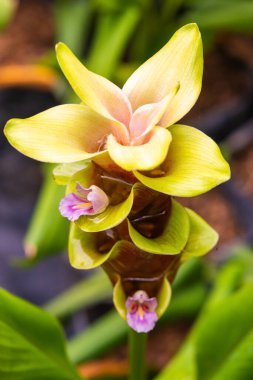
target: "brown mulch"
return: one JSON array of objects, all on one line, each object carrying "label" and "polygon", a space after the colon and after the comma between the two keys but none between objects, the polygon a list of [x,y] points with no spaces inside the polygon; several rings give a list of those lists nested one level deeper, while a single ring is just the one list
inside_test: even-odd
[{"label": "brown mulch", "polygon": [[221,193],[216,189],[215,189],[207,193],[196,197],[190,198],[180,198],[180,202],[184,205],[191,208],[195,211],[202,217],[218,232],[220,237],[219,241],[218,246],[229,243],[238,237],[241,233],[238,223],[236,221],[235,216],[232,209],[230,205]]},{"label": "brown mulch", "polygon": [[236,176],[236,181],[237,185],[245,195],[253,201],[253,143],[250,147],[240,154],[235,157],[234,158],[232,162],[233,170]]},{"label": "brown mulch", "polygon": [[248,90],[249,83],[247,74],[245,72],[242,67],[241,67],[228,56],[221,54],[218,47],[215,51],[213,51],[205,56],[204,66],[203,81],[202,89],[198,101],[183,120],[185,123],[190,122],[191,119],[195,119],[202,115],[206,112],[210,112],[211,110],[219,108],[223,105],[225,105],[237,98]]},{"label": "brown mulch", "polygon": [[48,0],[20,0],[17,10],[14,17],[8,26],[0,35],[0,65],[11,64],[17,64],[32,63],[35,61],[47,51],[49,47],[53,45],[54,35],[54,29],[52,7],[52,1]]},{"label": "brown mulch", "polygon": [[250,34],[239,34],[241,33],[235,34],[228,34],[228,33],[220,36],[219,41],[220,46],[222,46],[231,56],[236,58],[244,62],[244,63],[252,68],[253,66],[253,36]]}]

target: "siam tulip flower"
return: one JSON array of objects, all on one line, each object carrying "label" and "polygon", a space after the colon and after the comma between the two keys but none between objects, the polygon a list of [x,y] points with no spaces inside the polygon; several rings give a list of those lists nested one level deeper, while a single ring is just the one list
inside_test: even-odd
[{"label": "siam tulip flower", "polygon": [[102,266],[108,275],[114,288],[113,299],[118,313],[134,329],[139,332],[150,331],[166,309],[170,301],[172,282],[180,265],[191,257],[202,256],[214,247],[218,239],[217,233],[193,211],[180,205],[172,196],[186,197],[201,194],[229,179],[230,170],[216,143],[198,129],[176,123],[188,112],[197,100],[201,88],[203,64],[201,36],[196,24],[188,24],[177,31],[166,45],[133,73],[121,89],[108,80],[87,70],[64,43],[59,43],[56,48],[59,63],[67,79],[81,100],[81,104],[69,104],[57,106],[26,119],[12,119],[6,124],[5,133],[10,143],[18,150],[29,157],[45,162],[62,163],[54,171],[55,180],[62,185],[67,185],[67,194],[60,203],[60,212],[71,221],[69,240],[69,254],[71,265],[78,269],[89,269]]},{"label": "siam tulip flower", "polygon": [[158,318],[156,313],[157,301],[155,297],[149,298],[146,292],[140,290],[140,291],[135,292],[133,296],[128,297],[126,302],[127,314],[127,319],[129,326],[133,328],[136,332],[147,332],[151,331],[154,327]]},{"label": "siam tulip flower", "polygon": [[197,129],[176,123],[190,110],[198,98],[201,87],[203,64],[201,36],[196,24],[188,24],[177,31],[168,43],[156,54],[136,70],[121,89],[108,80],[86,69],[65,44],[59,43],[56,48],[59,63],[65,75],[82,102],[81,104],[68,104],[55,107],[27,119],[11,119],[5,127],[5,133],[11,144],[24,154],[41,161],[59,163],[69,163],[87,159],[91,159],[103,165],[103,162],[112,167],[116,165],[127,171],[132,171],[135,177],[146,186],[170,195],[181,196],[192,196],[203,193],[230,178],[229,166],[222,156],[218,146],[208,137]]},{"label": "siam tulip flower", "polygon": [[109,199],[103,190],[98,187],[93,185],[88,188],[84,188],[80,183],[77,183],[76,188],[76,192],[71,193],[67,195],[61,200],[59,208],[62,215],[67,218],[71,221],[75,221],[82,215],[95,215],[100,213],[105,210],[109,203]]}]

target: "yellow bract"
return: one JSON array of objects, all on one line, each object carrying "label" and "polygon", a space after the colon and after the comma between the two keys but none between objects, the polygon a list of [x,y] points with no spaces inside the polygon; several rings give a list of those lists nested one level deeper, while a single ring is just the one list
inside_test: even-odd
[{"label": "yellow bract", "polygon": [[163,118],[162,126],[167,126],[171,125],[183,117],[192,107],[195,103],[200,93],[202,81],[203,63],[203,56],[201,36],[198,28],[196,24],[188,24],[178,30],[164,47],[135,71],[127,81],[123,88],[123,92],[128,96],[134,110],[143,104],[152,103],[159,101],[169,93],[173,87],[180,83],[180,88],[174,99],[169,105]]},{"label": "yellow bract", "polygon": [[47,110],[27,119],[12,119],[6,124],[4,132],[10,143],[18,150],[22,153],[30,157],[43,162],[62,163],[73,162],[83,160],[94,156],[100,154],[99,149],[100,145],[106,134],[110,133],[113,121],[109,120],[94,112],[86,106],[73,104],[61,105]]},{"label": "yellow bract", "polygon": [[[58,60],[63,71],[73,88],[84,104],[76,105],[64,105],[52,108],[28,119],[14,119],[9,121],[5,128],[6,135],[12,145],[24,154],[41,161],[63,163],[74,162],[87,159],[93,159],[101,163],[105,157],[107,162],[111,160],[126,171],[134,171],[137,179],[150,188],[170,195],[181,196],[192,196],[200,194],[229,179],[230,170],[217,145],[208,137],[194,128],[180,125],[170,126],[187,113],[197,99],[201,87],[203,64],[201,36],[196,24],[188,24],[178,30],[166,45],[131,75],[122,90],[110,81],[88,70],[74,55],[66,45],[59,43],[56,48]],[[161,174],[158,178],[147,172],[157,168]],[[109,155],[105,155],[107,150]]]},{"label": "yellow bract", "polygon": [[90,71],[80,62],[66,45],[62,43],[58,43],[56,46],[56,50],[57,58],[63,72],[74,90],[81,100],[92,109],[106,117],[113,118],[126,123],[129,121],[131,110],[130,102],[126,96],[117,86],[105,78]]},{"label": "yellow bract", "polygon": [[196,129],[188,126],[180,125],[175,125],[169,129],[172,135],[172,141],[166,159],[161,168],[162,176],[154,179],[150,173],[145,174],[139,172],[135,172],[135,176],[146,186],[163,193],[176,196],[189,197],[204,193],[223,182],[227,181],[230,177],[230,169],[228,164],[223,157],[217,144],[210,138],[203,133]]},{"label": "yellow bract", "polygon": [[163,162],[166,157],[169,147],[171,140],[171,133],[164,128],[160,127],[155,127],[152,132],[152,135],[147,143],[141,145],[131,146],[123,146],[117,142],[113,135],[109,135],[107,142],[107,146],[109,154],[113,161],[117,163],[120,167],[128,171],[137,170],[150,170],[158,166]]}]

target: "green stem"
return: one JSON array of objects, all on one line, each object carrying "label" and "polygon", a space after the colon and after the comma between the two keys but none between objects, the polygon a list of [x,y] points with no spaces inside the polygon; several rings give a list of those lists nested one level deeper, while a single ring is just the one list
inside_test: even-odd
[{"label": "green stem", "polygon": [[146,346],[148,334],[144,333],[136,333],[134,330],[130,329],[129,334],[129,343],[128,347],[129,351],[129,380],[145,380],[146,378],[147,372],[145,356],[146,354]]}]

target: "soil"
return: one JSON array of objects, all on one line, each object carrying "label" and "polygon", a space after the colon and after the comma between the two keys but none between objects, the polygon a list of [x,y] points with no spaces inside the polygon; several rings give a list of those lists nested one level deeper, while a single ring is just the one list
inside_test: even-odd
[{"label": "soil", "polygon": [[224,54],[218,45],[215,51],[208,53],[205,57],[204,65],[203,82],[201,93],[197,102],[187,115],[183,120],[186,123],[197,119],[205,113],[218,108],[221,106],[226,104],[237,98],[248,90],[248,78],[243,66],[236,61],[233,61],[229,55]]},{"label": "soil", "polygon": [[229,243],[237,238],[241,235],[241,230],[235,218],[235,215],[231,206],[218,189],[214,189],[206,194],[201,195],[197,197],[189,198],[181,198],[180,201],[182,204],[192,209],[198,213],[202,217],[219,233],[220,238],[216,249],[218,249],[224,245]]},{"label": "soil", "polygon": [[50,46],[53,46],[54,34],[54,29],[52,9],[52,1],[48,0],[20,0],[19,5],[11,22],[4,32],[1,33],[0,38],[0,64],[16,64],[33,63],[47,51]]},{"label": "soil", "polygon": [[253,36],[249,34],[241,34],[237,33],[239,34],[226,34],[220,35],[218,42],[219,46],[220,46],[226,51],[230,54],[230,56],[240,60],[244,62],[248,67],[249,65],[252,69],[253,67]]},{"label": "soil", "polygon": [[233,170],[237,178],[236,179],[238,185],[244,194],[253,201],[253,143],[252,145],[248,147],[249,148],[239,154],[233,159],[232,164]]}]

